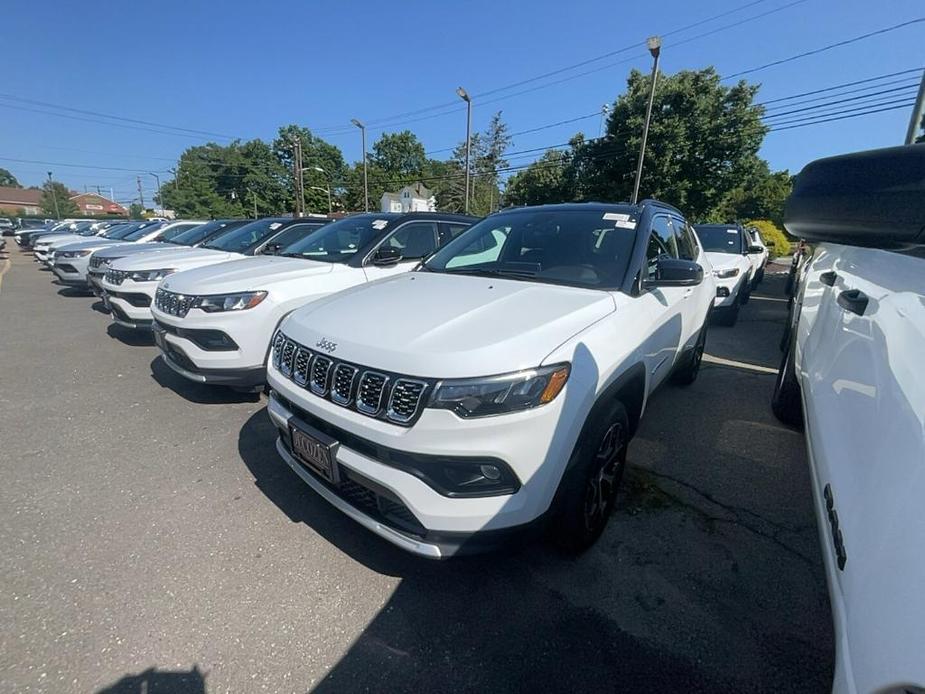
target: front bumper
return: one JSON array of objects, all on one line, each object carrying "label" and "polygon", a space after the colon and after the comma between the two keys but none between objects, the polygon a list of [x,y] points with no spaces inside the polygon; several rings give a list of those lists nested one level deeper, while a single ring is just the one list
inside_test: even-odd
[{"label": "front bumper", "polygon": [[157,282],[147,282],[139,283],[128,280],[119,285],[113,285],[103,280],[100,287],[105,295],[104,300],[112,314],[113,321],[122,326],[135,329],[150,329],[152,325],[152,316],[150,306],[157,286]]},{"label": "front bumper", "polygon": [[161,351],[161,357],[165,364],[175,372],[189,380],[199,383],[232,387],[237,388],[256,388],[264,384],[266,380],[266,371],[263,365],[257,367],[212,369],[202,368],[192,361],[185,348],[174,343],[170,334],[155,320],[151,326],[157,346]]},{"label": "front bumper", "polygon": [[86,272],[81,270],[77,261],[81,261],[80,257],[75,259],[66,259],[54,263],[51,268],[60,283],[71,286],[84,287],[88,285],[86,277]]},{"label": "front bumper", "polygon": [[716,278],[716,287],[717,293],[713,304],[714,308],[723,308],[732,307],[736,303],[741,286],[745,278],[741,275],[731,278]]},{"label": "front bumper", "polygon": [[[433,559],[484,553],[515,546],[542,531],[545,519],[543,515],[521,525],[466,531],[427,528],[419,519],[420,512],[413,509],[394,489],[402,485],[382,479],[382,472],[395,471],[375,461],[363,462],[358,453],[342,454],[343,446],[338,450],[337,461],[340,477],[336,483],[326,480],[297,459],[292,450],[290,429],[294,426],[311,430],[291,409],[293,405],[271,391],[268,412],[279,433],[276,445],[277,452],[292,470],[317,493],[336,508],[372,532],[400,548],[420,556]],[[443,497],[450,504],[483,499],[450,499]]]},{"label": "front bumper", "polygon": [[[314,395],[285,377],[270,363],[267,368],[267,381],[275,394],[269,409],[284,442],[288,440],[289,418],[296,417],[326,431],[339,443],[334,460],[339,467],[362,476],[401,501],[424,530],[424,537],[450,536],[456,539],[490,531],[513,531],[536,523],[547,513],[579,433],[582,417],[561,415],[570,385],[551,403],[542,407],[494,417],[463,419],[447,410],[425,409],[413,426],[404,427],[367,416]],[[500,460],[521,484],[515,493],[479,496],[451,496],[427,481],[426,475],[413,474],[396,459],[404,454],[429,459],[424,465],[453,465],[443,460],[467,461]]]}]

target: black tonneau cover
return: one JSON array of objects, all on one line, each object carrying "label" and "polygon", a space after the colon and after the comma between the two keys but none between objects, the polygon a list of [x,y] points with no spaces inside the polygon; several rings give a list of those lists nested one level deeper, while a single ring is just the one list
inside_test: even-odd
[{"label": "black tonneau cover", "polygon": [[892,249],[925,244],[925,143],[873,150],[821,159],[808,164],[795,179],[793,190],[785,205],[784,224],[790,234],[802,239]]}]

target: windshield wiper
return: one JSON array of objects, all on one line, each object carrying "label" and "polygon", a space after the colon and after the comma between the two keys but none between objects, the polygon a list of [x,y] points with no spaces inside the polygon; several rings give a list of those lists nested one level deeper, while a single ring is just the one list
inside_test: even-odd
[{"label": "windshield wiper", "polygon": [[502,277],[514,279],[532,279],[536,277],[536,273],[524,270],[498,269],[480,268],[459,268],[457,269],[446,269],[442,271],[448,274],[464,274],[476,276],[498,277]]}]

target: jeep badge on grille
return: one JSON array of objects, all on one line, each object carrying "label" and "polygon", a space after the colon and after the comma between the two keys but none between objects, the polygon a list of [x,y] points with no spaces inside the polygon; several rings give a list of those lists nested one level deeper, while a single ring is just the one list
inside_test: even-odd
[{"label": "jeep badge on grille", "polygon": [[329,353],[333,353],[337,348],[337,344],[330,341],[325,338],[323,338],[315,344],[316,347]]}]

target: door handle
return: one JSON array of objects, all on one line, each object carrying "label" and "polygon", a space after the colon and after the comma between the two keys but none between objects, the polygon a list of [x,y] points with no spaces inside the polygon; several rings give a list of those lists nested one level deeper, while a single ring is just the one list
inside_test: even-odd
[{"label": "door handle", "polygon": [[838,276],[836,272],[832,271],[828,271],[821,274],[819,278],[822,283],[830,287],[834,285],[836,281]]},{"label": "door handle", "polygon": [[864,315],[869,302],[868,296],[858,289],[844,290],[838,295],[837,302],[839,306],[846,310],[854,313],[858,315]]}]

